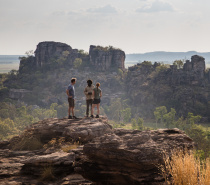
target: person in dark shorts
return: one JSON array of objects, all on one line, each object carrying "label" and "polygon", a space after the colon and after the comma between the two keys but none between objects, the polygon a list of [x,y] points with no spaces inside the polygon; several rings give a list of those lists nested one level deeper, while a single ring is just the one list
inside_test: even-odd
[{"label": "person in dark shorts", "polygon": [[97,113],[96,118],[99,118],[100,110],[99,108],[100,104],[100,99],[102,96],[102,90],[99,88],[100,84],[101,83],[96,83],[96,86],[93,90],[93,99],[94,97],[91,113],[91,117],[94,118],[94,117],[93,115],[95,106],[97,106]]},{"label": "person in dark shorts", "polygon": [[89,117],[89,108],[90,106],[92,111],[93,94],[92,94],[94,87],[94,85],[92,85],[92,80],[87,80],[87,85],[84,90],[84,94],[86,95],[86,117]]},{"label": "person in dark shorts", "polygon": [[[74,86],[76,82],[76,78],[72,78],[71,81],[71,85],[70,83],[66,91],[68,98],[69,105],[68,112],[68,119],[76,119],[78,118],[74,115],[75,99],[75,91]],[[71,115],[72,112],[72,117]]]}]

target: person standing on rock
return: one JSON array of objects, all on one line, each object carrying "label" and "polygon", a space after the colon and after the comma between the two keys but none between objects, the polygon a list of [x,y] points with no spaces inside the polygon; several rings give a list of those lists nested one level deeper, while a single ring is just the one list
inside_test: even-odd
[{"label": "person standing on rock", "polygon": [[94,85],[92,85],[92,80],[88,79],[90,80],[87,80],[87,85],[84,90],[84,94],[86,95],[86,117],[89,117],[89,107],[91,107],[91,112],[92,110],[93,96],[93,92],[92,94],[94,87]]},{"label": "person standing on rock", "polygon": [[[76,82],[76,78],[72,78],[71,81],[71,85],[70,83],[66,91],[66,92],[68,96],[69,107],[68,110],[68,119],[76,119],[78,118],[74,115],[75,99],[75,91],[74,86]],[[72,117],[71,115],[72,112]]]},{"label": "person standing on rock", "polygon": [[102,96],[102,91],[99,87],[100,85],[99,81],[97,84],[96,82],[96,86],[93,90],[93,99],[94,97],[91,113],[91,117],[94,118],[94,117],[93,115],[95,106],[97,106],[97,113],[96,118],[99,118],[100,111],[99,107],[100,105],[100,99]]}]

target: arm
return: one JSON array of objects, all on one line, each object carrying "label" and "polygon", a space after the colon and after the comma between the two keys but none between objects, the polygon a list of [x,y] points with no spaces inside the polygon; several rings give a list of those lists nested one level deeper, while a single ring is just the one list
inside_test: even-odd
[{"label": "arm", "polygon": [[66,93],[69,98],[71,98],[73,97],[69,95],[69,89],[66,89]]},{"label": "arm", "polygon": [[100,99],[102,96],[102,90],[100,93]]},{"label": "arm", "polygon": [[92,92],[92,97],[94,98],[95,97],[94,90]]},{"label": "arm", "polygon": [[66,93],[69,98],[69,91],[70,90],[66,89]]},{"label": "arm", "polygon": [[86,87],[84,90],[84,94],[87,95],[88,95],[88,92]]}]

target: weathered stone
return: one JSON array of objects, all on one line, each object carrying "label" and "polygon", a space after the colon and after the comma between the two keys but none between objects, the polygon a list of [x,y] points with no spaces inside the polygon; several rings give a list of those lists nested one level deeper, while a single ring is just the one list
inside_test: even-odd
[{"label": "weathered stone", "polygon": [[97,46],[91,45],[89,51],[90,63],[95,67],[97,71],[104,71],[109,70],[112,68],[118,68],[124,70],[125,68],[124,64],[125,58],[125,54],[123,50],[111,48],[111,49],[104,48],[100,46]]},{"label": "weathered stone", "polygon": [[26,57],[22,57],[20,60],[19,71],[20,75],[22,73],[27,73],[32,70],[36,70],[36,60],[34,56],[31,56],[27,58]]},{"label": "weathered stone", "polygon": [[36,64],[38,67],[42,67],[42,66],[50,63],[52,59],[57,57],[57,58],[61,56],[62,54],[62,52],[67,51],[70,53],[71,53],[72,49],[69,45],[63,43],[55,42],[40,42],[37,46],[36,50],[35,51]]},{"label": "weathered stone", "polygon": [[[25,133],[30,132],[31,134],[40,138],[41,142],[46,143],[52,139],[54,138],[61,137],[66,137],[70,138],[74,141],[78,141],[78,140],[83,143],[85,143],[92,140],[93,138],[97,137],[106,133],[112,132],[112,128],[108,123],[108,119],[104,117],[100,117],[102,118],[96,119],[85,118],[76,120],[62,119],[52,118],[41,121],[30,126],[25,132]],[[13,141],[11,141],[10,145],[13,145],[25,135],[23,133],[23,135]]]},{"label": "weathered stone", "polygon": [[72,151],[72,153],[67,153],[62,151],[58,151],[60,152],[57,152],[45,155],[37,155],[23,159],[20,162],[25,165],[21,168],[21,172],[28,175],[32,175],[40,177],[45,169],[50,168],[50,171],[51,169],[53,175],[58,176],[64,176],[73,172],[74,170],[73,164],[75,160],[75,155]]},{"label": "weathered stone", "polygon": [[81,159],[80,163],[83,170],[82,175],[86,178],[97,183],[104,184],[142,184],[146,185],[151,184],[164,184],[164,179],[161,174],[158,168],[159,165],[163,164],[163,157],[166,153],[170,155],[173,149],[185,149],[183,148],[192,149],[193,147],[193,141],[181,131],[177,129],[166,129],[150,131],[135,131],[120,129],[115,129],[115,133],[106,134],[93,140],[93,141],[85,145],[83,150],[85,156]]},{"label": "weathered stone", "polygon": [[190,60],[186,60],[186,61],[183,67],[184,71],[191,71],[192,69],[192,62],[191,64]]}]

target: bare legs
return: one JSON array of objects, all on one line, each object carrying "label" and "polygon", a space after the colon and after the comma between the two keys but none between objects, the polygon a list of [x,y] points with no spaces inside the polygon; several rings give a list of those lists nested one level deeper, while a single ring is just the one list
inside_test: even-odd
[{"label": "bare legs", "polygon": [[71,114],[71,112],[73,117],[74,115],[74,107],[69,107],[68,110],[69,117]]},{"label": "bare legs", "polygon": [[93,115],[95,106],[97,106],[97,115],[99,115],[100,114],[100,110],[99,106],[100,108],[100,104],[92,104],[91,115]]}]

